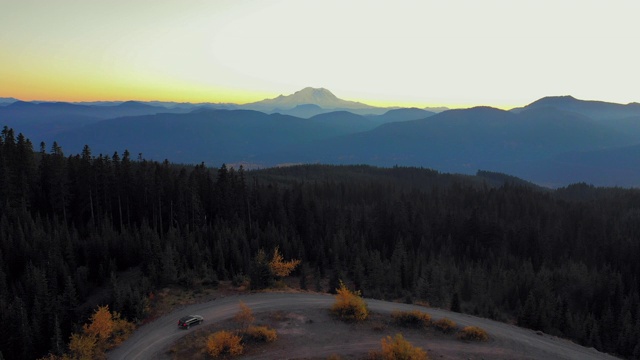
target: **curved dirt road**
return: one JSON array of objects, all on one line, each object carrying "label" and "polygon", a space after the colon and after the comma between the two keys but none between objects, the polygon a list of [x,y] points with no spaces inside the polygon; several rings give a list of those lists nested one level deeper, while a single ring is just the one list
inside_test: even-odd
[{"label": "curved dirt road", "polygon": [[[217,322],[231,318],[238,312],[238,304],[241,300],[256,313],[275,311],[295,312],[300,311],[308,312],[317,309],[319,313],[325,313],[335,301],[334,296],[322,294],[290,293],[258,293],[226,297],[205,303],[192,305],[177,310],[137,329],[132,336],[119,347],[107,353],[109,360],[134,360],[164,358],[164,354],[175,341],[191,331],[177,329],[177,319],[186,314],[199,314],[204,316],[205,324]],[[483,318],[441,310],[405,304],[366,299],[369,309],[374,312],[385,313],[399,310],[403,311],[416,309],[428,313],[435,319],[447,317],[455,321],[461,327],[469,325],[479,326],[487,331],[492,339],[492,349],[507,349],[502,355],[507,358],[512,357],[532,359],[615,359],[617,358],[575,344],[569,341],[546,335],[540,335],[533,331]],[[360,341],[343,341],[316,349],[306,347],[299,351],[292,349],[274,349],[274,353],[251,357],[253,358],[296,358],[325,357],[333,353],[346,353],[352,348],[367,348],[372,349],[378,347],[380,336],[363,336]],[[452,341],[448,346],[465,346],[477,350],[481,355],[484,344],[469,344]]]}]

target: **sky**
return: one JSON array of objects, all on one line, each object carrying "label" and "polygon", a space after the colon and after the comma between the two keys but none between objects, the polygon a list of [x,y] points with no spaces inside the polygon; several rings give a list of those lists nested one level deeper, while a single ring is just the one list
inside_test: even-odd
[{"label": "sky", "polygon": [[640,21],[640,1],[634,0],[443,0],[439,1],[303,0],[0,0],[0,97],[14,97],[23,100],[85,101],[116,100],[246,103],[292,93],[305,87],[325,87],[341,98],[381,106],[437,106],[462,107],[485,105],[506,108],[523,106],[545,96],[570,95],[580,99],[623,103],[640,102]]}]

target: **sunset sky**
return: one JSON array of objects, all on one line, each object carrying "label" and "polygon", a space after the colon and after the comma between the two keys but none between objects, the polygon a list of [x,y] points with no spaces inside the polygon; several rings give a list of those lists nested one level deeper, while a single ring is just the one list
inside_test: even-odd
[{"label": "sunset sky", "polygon": [[340,98],[384,106],[458,106],[489,105],[506,108],[524,105],[546,95],[564,95],[622,103],[640,102],[640,21],[640,0],[556,0],[552,1],[476,0],[409,1],[341,0],[306,1],[178,0],[0,0],[0,96],[27,100],[91,101],[100,100],[153,100],[199,102],[250,102],[294,92],[308,86],[327,88]]}]

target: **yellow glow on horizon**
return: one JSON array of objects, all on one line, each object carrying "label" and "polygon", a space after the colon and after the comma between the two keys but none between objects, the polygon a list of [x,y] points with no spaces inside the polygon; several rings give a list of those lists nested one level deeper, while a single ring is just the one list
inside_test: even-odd
[{"label": "yellow glow on horizon", "polygon": [[[252,92],[241,89],[234,89],[214,88],[184,83],[161,83],[157,81],[119,82],[115,79],[107,77],[96,78],[90,83],[86,83],[84,78],[79,75],[59,74],[54,73],[45,75],[32,73],[24,74],[14,73],[4,78],[4,85],[13,91],[6,93],[0,89],[0,97],[12,97],[25,101],[51,101],[74,102],[109,101],[157,101],[195,103],[222,103],[245,104],[276,97],[281,94],[261,92]],[[476,103],[452,103],[448,102],[432,103],[397,101],[383,101],[374,99],[339,97],[344,100],[355,101],[368,105],[385,108],[398,107],[433,108],[444,107],[452,109],[459,108],[467,108],[487,105]],[[505,110],[527,104],[503,105],[492,104],[491,106]]]},{"label": "yellow glow on horizon", "polygon": [[[236,89],[218,89],[199,87],[187,84],[169,84],[163,87],[157,85],[146,83],[135,84],[131,83],[124,84],[116,84],[110,83],[106,80],[99,80],[87,85],[75,81],[69,77],[65,78],[65,87],[59,87],[53,77],[45,80],[41,76],[28,78],[22,77],[18,79],[10,78],[6,79],[6,85],[14,90],[6,93],[0,90],[0,97],[12,97],[24,101],[51,101],[74,102],[111,101],[155,101],[197,103],[223,103],[244,104],[262,100],[270,96],[259,93],[244,92]],[[23,87],[15,85],[27,85]]]},{"label": "yellow glow on horizon", "polygon": [[[157,101],[199,103],[225,103],[244,104],[277,97],[280,93],[254,92],[243,89],[227,88],[218,88],[167,79],[135,77],[125,74],[114,76],[108,74],[93,77],[89,83],[81,71],[65,73],[55,69],[43,69],[39,72],[35,72],[32,67],[32,71],[3,73],[3,82],[0,86],[0,97],[13,97],[25,101],[62,101],[66,102],[101,101],[125,101],[129,100],[144,101]],[[427,107],[466,108],[485,105],[477,103],[462,103],[444,102],[436,103],[383,100],[372,98],[353,98],[337,95],[340,99],[359,102],[369,105],[379,107],[408,107],[423,108]],[[500,105],[492,104],[491,106],[503,109],[508,109],[527,104],[518,104]]]},{"label": "yellow glow on horizon", "polygon": [[25,101],[41,100],[46,101],[80,102],[85,101],[125,101],[129,100],[204,103],[232,103],[241,104],[253,102],[272,97],[269,92],[248,90],[234,86],[219,85],[197,79],[187,79],[155,69],[150,64],[148,68],[137,64],[116,64],[110,67],[99,63],[108,61],[95,57],[69,56],[69,54],[50,53],[47,48],[27,48],[20,52],[7,52],[0,54],[0,97],[12,97]]},{"label": "yellow glow on horizon", "polygon": [[[115,71],[92,74],[90,68],[83,68],[84,64],[65,64],[65,68],[61,68],[54,63],[48,63],[45,67],[27,60],[20,63],[22,69],[13,67],[12,71],[4,72],[0,71],[0,76],[3,80],[0,84],[0,97],[12,97],[25,101],[31,101],[35,100],[77,102],[88,101],[124,101],[128,100],[151,101],[186,102],[197,103],[203,102],[227,103],[246,103],[264,99],[268,94],[246,91],[239,89],[216,87],[210,85],[189,83],[178,79],[168,79],[163,77],[123,71]],[[73,69],[69,72],[66,68]]]}]

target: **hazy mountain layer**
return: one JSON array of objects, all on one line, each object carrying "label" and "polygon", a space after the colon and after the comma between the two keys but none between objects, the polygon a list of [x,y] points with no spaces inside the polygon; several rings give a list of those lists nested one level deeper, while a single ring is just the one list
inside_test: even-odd
[{"label": "hazy mountain layer", "polygon": [[0,106],[5,106],[13,103],[19,101],[18,99],[12,98],[0,97]]},{"label": "hazy mountain layer", "polygon": [[174,162],[195,163],[205,162],[210,165],[218,165],[222,163],[255,162],[258,157],[263,165],[270,165],[275,163],[263,159],[269,159],[272,153],[286,153],[296,146],[347,134],[373,129],[377,125],[365,117],[345,112],[325,114],[309,119],[305,119],[279,114],[270,114],[248,110],[201,110],[186,114],[162,114],[134,117],[126,117],[106,120],[55,136],[66,152],[78,153],[86,143],[96,153],[111,154],[114,150],[122,151],[127,148],[132,154],[142,153],[145,158],[162,160],[169,159]]},{"label": "hazy mountain layer", "polygon": [[[539,100],[523,108],[505,111],[487,107],[447,111],[437,114],[416,108],[387,110],[384,114],[363,116],[346,111],[330,111],[317,104],[297,105],[288,111],[297,112],[301,117],[246,110],[213,110],[201,107],[189,113],[176,113],[187,109],[171,109],[135,102],[127,102],[116,105],[79,105],[64,103],[34,103],[18,102],[0,108],[0,125],[7,125],[24,134],[37,145],[43,139],[49,148],[52,141],[57,140],[67,154],[79,153],[87,143],[95,153],[109,154],[127,149],[134,155],[142,153],[144,158],[189,163],[204,163],[214,166],[239,163],[261,167],[295,163],[362,164],[383,166],[404,165],[427,167],[446,172],[474,173],[479,169],[511,174],[543,185],[556,186],[582,181],[600,185],[640,186],[640,170],[637,153],[640,142],[640,115],[636,115],[639,104],[626,105],[578,100],[571,97],[551,97]],[[283,100],[315,101],[328,105],[324,100],[345,105],[326,90],[306,89]]]},{"label": "hazy mountain layer", "polygon": [[636,138],[607,127],[581,115],[550,109],[530,110],[517,114],[490,108],[475,108],[464,110],[452,110],[424,119],[386,124],[367,132],[327,140],[321,143],[312,144],[292,153],[297,154],[299,162],[356,163],[364,163],[385,166],[392,166],[397,164],[429,167],[443,171],[472,173],[479,169],[484,169],[509,173],[517,175],[528,167],[531,162],[543,162],[551,157],[565,152],[595,150],[640,142],[640,138]]},{"label": "hazy mountain layer", "polygon": [[626,105],[599,101],[591,101],[579,100],[571,96],[559,96],[557,97],[546,97],[538,100],[522,108],[513,109],[512,111],[517,112],[529,109],[551,107],[560,110],[575,112],[592,118],[595,120],[604,120],[619,119],[631,117],[640,117],[640,103],[631,103]]},{"label": "hazy mountain layer", "polygon": [[51,103],[36,103],[19,101],[0,108],[0,125],[10,127],[23,134],[37,144],[44,140],[52,140],[58,134],[76,129],[81,127],[90,125],[100,120],[118,117],[154,114],[162,112],[182,112],[183,110],[172,110],[162,107],[154,106],[132,101],[110,106],[80,105],[61,102]]}]

